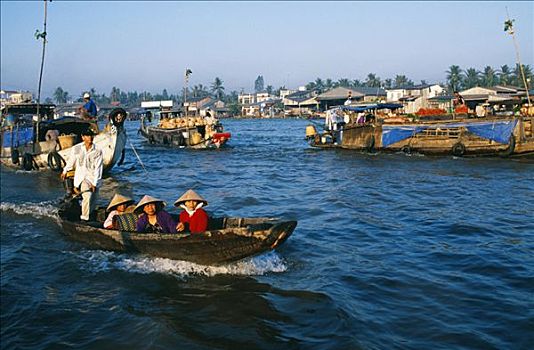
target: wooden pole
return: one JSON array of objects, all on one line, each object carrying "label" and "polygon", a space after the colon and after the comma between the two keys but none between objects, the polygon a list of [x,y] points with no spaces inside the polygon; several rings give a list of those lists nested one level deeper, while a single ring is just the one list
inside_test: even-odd
[{"label": "wooden pole", "polygon": [[40,107],[41,92],[42,80],[43,71],[44,67],[45,51],[47,39],[46,40],[47,31],[46,33],[47,21],[47,1],[49,0],[44,0],[44,17],[43,32],[39,34],[39,37],[43,39],[42,54],[40,70],[39,81],[38,85],[37,108],[37,125],[35,139],[33,146],[33,150],[35,153],[35,147],[39,140],[40,122],[41,122]]},{"label": "wooden pole", "polygon": [[[523,67],[520,60],[520,56],[519,49],[515,36],[515,31],[512,24],[509,29],[508,31],[512,36],[515,49],[516,53],[517,62],[519,66],[522,79],[523,82],[526,90],[528,108],[529,107],[531,106],[529,91],[529,87],[526,80]],[[509,23],[513,23],[510,19],[507,7],[506,6],[507,15]]]}]

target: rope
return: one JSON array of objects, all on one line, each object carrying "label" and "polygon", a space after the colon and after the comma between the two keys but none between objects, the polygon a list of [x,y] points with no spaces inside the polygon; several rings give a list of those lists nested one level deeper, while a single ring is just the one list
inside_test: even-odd
[{"label": "rope", "polygon": [[148,172],[143,163],[140,157],[135,149],[133,145],[130,140],[130,142],[129,142],[131,147],[135,154],[139,162],[143,168],[146,174],[148,174]]}]

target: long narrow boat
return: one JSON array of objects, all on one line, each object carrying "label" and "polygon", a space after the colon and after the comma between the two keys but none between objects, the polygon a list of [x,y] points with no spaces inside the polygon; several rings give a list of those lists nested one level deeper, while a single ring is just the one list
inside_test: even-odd
[{"label": "long narrow boat", "polygon": [[102,228],[102,222],[98,221],[86,223],[72,220],[73,216],[60,210],[59,215],[63,232],[72,239],[81,242],[94,249],[100,249],[128,253],[138,253],[157,257],[188,261],[204,265],[218,265],[257,255],[276,248],[286,240],[292,233],[297,225],[297,221],[281,221],[269,218],[210,218],[209,231],[193,234],[149,234],[133,232],[129,230],[114,230]]},{"label": "long narrow boat", "polygon": [[[377,151],[392,152],[417,153],[431,155],[451,155],[461,157],[492,156],[509,157],[525,157],[534,156],[534,116],[496,116],[481,118],[468,118],[428,121],[411,122],[402,118],[358,122],[352,118],[337,131],[329,131],[319,134],[309,126],[307,130],[307,138],[311,146],[322,148],[339,148],[373,152]],[[350,108],[340,107],[341,110],[350,112]]]},{"label": "long narrow boat", "polygon": [[161,112],[161,119],[159,125],[150,125],[146,123],[147,116],[141,116],[141,123],[139,133],[148,140],[150,144],[155,144],[183,148],[203,149],[218,148],[223,147],[231,137],[231,133],[227,132],[223,132],[223,127],[219,120],[200,117],[184,117],[179,115],[180,111],[169,111],[165,112]]},{"label": "long narrow boat", "polygon": [[[53,119],[53,105],[40,106],[39,113],[42,117],[37,119],[37,108],[36,104],[9,105],[1,111],[3,123],[1,134],[1,145],[0,162],[6,166],[28,170],[42,170],[49,169],[55,171],[60,171],[70,156],[70,148],[81,141],[81,132],[89,127],[98,132],[98,126],[95,120],[84,120],[74,117],[62,117],[58,119]],[[123,124],[126,117],[126,112],[120,108],[110,111],[108,124],[94,137],[94,144],[103,151],[104,172],[109,171],[114,165],[120,161],[124,154],[127,137]],[[44,121],[35,121],[41,119],[49,119]]]}]

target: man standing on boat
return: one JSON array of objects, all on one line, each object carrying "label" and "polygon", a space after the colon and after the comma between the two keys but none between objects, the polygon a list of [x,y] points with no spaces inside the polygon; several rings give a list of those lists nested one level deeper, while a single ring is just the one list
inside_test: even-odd
[{"label": "man standing on boat", "polygon": [[83,142],[72,147],[69,157],[61,175],[63,181],[66,177],[68,172],[75,168],[74,182],[74,186],[81,193],[82,199],[82,211],[80,219],[88,222],[90,214],[94,209],[102,176],[103,168],[103,158],[102,151],[95,146],[93,142],[94,134],[93,130],[89,128],[81,133]]},{"label": "man standing on boat", "polygon": [[91,97],[90,93],[86,92],[85,92],[83,96],[84,101],[85,103],[81,108],[81,113],[82,119],[96,119],[97,113],[97,107],[95,103],[91,98]]}]

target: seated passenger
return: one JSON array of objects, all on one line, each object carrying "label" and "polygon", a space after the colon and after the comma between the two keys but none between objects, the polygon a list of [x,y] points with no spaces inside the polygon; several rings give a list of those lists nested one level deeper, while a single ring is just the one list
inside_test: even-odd
[{"label": "seated passenger", "polygon": [[202,208],[203,206],[207,206],[208,202],[190,188],[174,203],[175,206],[180,207],[185,210],[180,213],[179,222],[176,228],[178,232],[189,231],[192,233],[200,233],[206,231],[208,226],[208,215]]},{"label": "seated passenger", "polygon": [[164,201],[145,195],[140,201],[135,208],[133,213],[141,214],[138,219],[136,225],[136,231],[146,233],[176,233],[176,224],[171,215],[162,209],[167,205]]},{"label": "seated passenger", "polygon": [[109,213],[104,223],[104,228],[109,229],[118,229],[114,225],[113,219],[116,215],[121,214],[128,212],[132,212],[133,208],[127,208],[134,203],[133,199],[119,194],[115,194],[110,203],[106,211],[110,212]]}]

